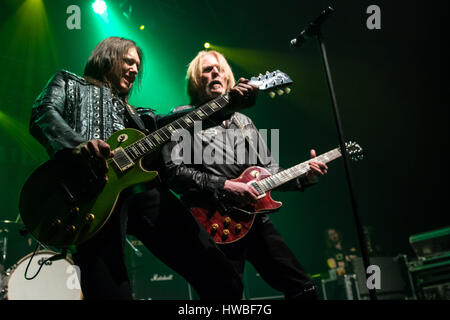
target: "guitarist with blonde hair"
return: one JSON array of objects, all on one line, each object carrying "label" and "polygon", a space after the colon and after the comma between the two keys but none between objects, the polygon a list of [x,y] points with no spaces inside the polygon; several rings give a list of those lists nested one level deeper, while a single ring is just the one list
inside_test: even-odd
[{"label": "guitarist with blonde hair", "polygon": [[[202,144],[203,150],[214,150],[214,154],[210,152],[204,152],[202,163],[191,161],[175,149],[178,143],[173,142],[164,146],[162,151],[166,166],[165,179],[171,188],[182,196],[182,200],[190,207],[219,207],[222,203],[221,199],[231,199],[242,205],[255,203],[259,195],[258,191],[249,184],[232,180],[241,175],[244,170],[253,165],[263,166],[274,174],[281,169],[275,164],[264,144],[260,143],[262,139],[251,119],[241,113],[236,112],[221,124],[200,132],[201,136],[198,140]],[[297,259],[273,225],[266,214],[257,214],[249,233],[239,240],[219,245],[242,277],[246,260],[252,263],[261,276],[271,287],[284,293],[286,299],[317,299],[316,289],[312,281],[304,271]],[[231,90],[236,82],[230,67],[224,56],[216,51],[202,51],[190,62],[187,73],[187,89],[192,105],[175,108],[174,112],[202,104]],[[327,173],[327,167],[323,162],[311,160],[309,164],[310,170],[306,175],[282,186],[284,190],[302,190],[316,181],[318,177]],[[238,80],[244,90],[252,90],[245,78]],[[315,158],[315,151],[311,149],[311,157]],[[252,163],[252,151],[257,161]],[[237,150],[244,150],[239,154],[233,152]],[[234,161],[219,161],[226,158]],[[231,142],[231,146],[225,146],[227,142]],[[233,222],[225,220],[225,225]]]}]

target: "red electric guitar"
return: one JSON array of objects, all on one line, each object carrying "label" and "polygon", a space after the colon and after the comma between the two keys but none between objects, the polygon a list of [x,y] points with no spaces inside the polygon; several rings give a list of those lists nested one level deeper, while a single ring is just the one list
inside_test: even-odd
[{"label": "red electric guitar", "polygon": [[[221,202],[220,208],[194,207],[190,211],[202,225],[211,235],[216,243],[221,244],[225,244],[237,241],[246,235],[251,228],[255,218],[255,214],[262,213],[270,213],[275,211],[281,207],[282,203],[271,198],[270,192],[275,188],[308,172],[311,159],[273,175],[268,172],[265,168],[254,166],[247,168],[238,178],[231,180],[233,181],[246,183],[251,185],[258,191],[259,195],[257,202],[243,207],[225,200]],[[349,142],[344,145],[351,160],[356,161],[363,159],[363,150],[356,142]],[[327,163],[342,156],[340,148],[336,148],[313,159],[325,163]]]}]

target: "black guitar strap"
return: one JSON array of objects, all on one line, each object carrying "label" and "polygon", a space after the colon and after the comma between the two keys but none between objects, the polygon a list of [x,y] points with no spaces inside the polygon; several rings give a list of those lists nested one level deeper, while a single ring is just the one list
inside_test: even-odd
[{"label": "black guitar strap", "polygon": [[125,103],[125,108],[130,119],[133,121],[137,128],[143,132],[147,132],[148,131],[146,128],[144,123],[137,112],[135,108],[127,103]]}]

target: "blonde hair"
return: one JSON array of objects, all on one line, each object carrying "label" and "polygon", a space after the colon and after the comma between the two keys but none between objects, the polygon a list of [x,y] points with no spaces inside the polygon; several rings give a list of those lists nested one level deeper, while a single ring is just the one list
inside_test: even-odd
[{"label": "blonde hair", "polygon": [[197,55],[189,64],[186,77],[187,81],[187,92],[191,100],[191,104],[195,104],[200,103],[199,98],[199,91],[201,84],[201,77],[202,71],[201,62],[201,58],[207,55],[212,55],[218,60],[220,71],[224,72],[227,83],[227,92],[235,85],[235,79],[232,70],[224,56],[220,53],[213,50],[209,51],[203,50],[198,53]]}]

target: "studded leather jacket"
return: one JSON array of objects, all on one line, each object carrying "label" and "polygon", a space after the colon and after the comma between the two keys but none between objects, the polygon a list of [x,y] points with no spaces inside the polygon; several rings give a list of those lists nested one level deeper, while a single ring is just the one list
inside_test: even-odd
[{"label": "studded leather jacket", "polygon": [[[34,103],[30,121],[30,132],[46,149],[52,159],[59,151],[72,149],[83,142],[94,139],[101,139],[105,141],[116,131],[126,128],[135,128],[145,132],[152,132],[165,125],[192,111],[194,107],[189,107],[166,114],[155,114],[153,109],[147,108],[135,108],[126,104],[107,87],[99,87],[68,71],[62,70],[55,73],[50,79],[43,90]],[[211,116],[208,123],[204,127],[216,125],[233,112],[233,105]],[[152,164],[152,168],[161,172],[162,161],[156,161],[158,165]],[[246,107],[251,106],[253,102],[250,102]],[[149,163],[154,162],[151,158]],[[161,160],[160,155],[157,160]]]},{"label": "studded leather jacket", "polygon": [[[33,105],[30,126],[30,132],[46,149],[50,157],[54,157],[57,152],[64,149],[72,149],[80,143],[93,139],[101,139],[106,141],[115,131],[130,127],[142,130],[154,131],[163,117],[155,115],[152,109],[128,107],[122,100],[112,93],[108,87],[99,87],[74,74],[67,71],[61,70],[53,75]],[[134,113],[135,117],[130,116],[129,113]]]}]

